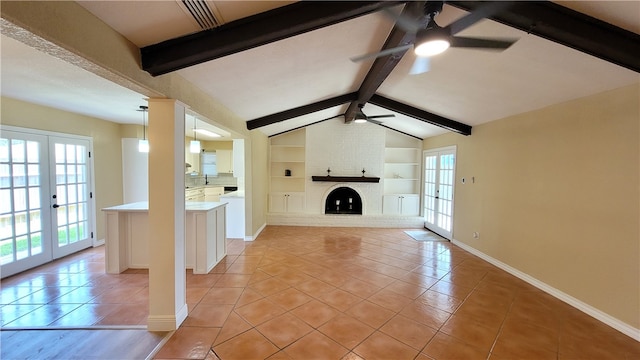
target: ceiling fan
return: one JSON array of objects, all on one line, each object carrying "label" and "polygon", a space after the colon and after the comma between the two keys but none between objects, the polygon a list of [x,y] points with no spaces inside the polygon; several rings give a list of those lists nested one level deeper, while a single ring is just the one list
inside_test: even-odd
[{"label": "ceiling fan", "polygon": [[360,104],[358,105],[359,109],[356,113],[353,121],[356,123],[364,123],[369,122],[380,125],[382,122],[376,119],[382,118],[386,118],[395,117],[395,115],[393,114],[381,115],[367,116],[362,110],[364,106],[364,104]]},{"label": "ceiling fan", "polygon": [[410,72],[412,74],[419,74],[429,70],[429,57],[442,53],[450,47],[496,50],[500,51],[505,50],[518,40],[515,39],[481,38],[454,36],[458,33],[484,18],[492,16],[508,6],[509,2],[500,1],[488,2],[465,16],[444,27],[440,27],[435,21],[435,17],[442,11],[444,1],[427,1],[424,5],[424,13],[427,23],[425,27],[416,21],[397,14],[389,10],[383,11],[389,16],[396,20],[396,25],[406,32],[415,34],[415,40],[411,43],[373,53],[363,55],[351,58],[352,61],[356,62],[371,58],[376,58],[406,51],[412,47],[417,57]]}]

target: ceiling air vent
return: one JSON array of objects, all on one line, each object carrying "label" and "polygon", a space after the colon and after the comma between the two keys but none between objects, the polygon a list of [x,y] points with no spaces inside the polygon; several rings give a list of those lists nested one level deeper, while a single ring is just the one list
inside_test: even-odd
[{"label": "ceiling air vent", "polygon": [[[220,26],[224,22],[218,20],[220,17],[217,10],[214,5],[204,0],[178,0],[178,2],[186,13],[191,16],[201,29],[206,30]],[[217,13],[218,17],[215,17]]]}]

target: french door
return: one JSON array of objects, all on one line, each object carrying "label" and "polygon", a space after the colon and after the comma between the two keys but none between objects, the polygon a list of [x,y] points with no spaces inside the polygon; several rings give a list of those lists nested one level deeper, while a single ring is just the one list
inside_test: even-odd
[{"label": "french door", "polygon": [[424,190],[423,188],[424,200],[423,202],[424,210],[425,227],[450,240],[452,239],[453,213],[453,202],[455,182],[455,161],[456,151],[455,147],[449,147],[447,148],[437,149],[424,152]]},{"label": "french door", "polygon": [[2,278],[67,255],[92,245],[93,218],[90,147],[90,140],[70,137],[70,138],[3,129],[0,135],[0,262]]}]

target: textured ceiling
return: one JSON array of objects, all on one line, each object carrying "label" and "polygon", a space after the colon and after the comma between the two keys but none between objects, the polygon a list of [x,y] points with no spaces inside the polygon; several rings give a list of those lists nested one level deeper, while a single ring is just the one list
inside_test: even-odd
[{"label": "textured ceiling", "polygon": [[[432,59],[431,70],[426,74],[408,75],[413,56],[409,51],[378,90],[379,95],[470,125],[475,125],[611,89],[638,82],[639,74],[591,56],[489,20],[482,20],[458,35],[520,38],[515,45],[501,53],[460,49],[452,49]],[[374,13],[177,71],[177,72],[246,121],[356,91],[373,61],[353,63],[350,57],[379,50],[393,25],[387,17]],[[2,95],[8,96],[122,123],[138,123],[141,115],[135,112],[143,96],[44,54],[39,55],[23,45],[12,43],[2,38]],[[199,31],[195,23],[176,1],[84,1],[79,3],[139,47]],[[560,3],[637,33],[640,22],[640,1],[618,2],[589,1]],[[222,21],[227,22],[288,4],[284,2],[212,1],[211,5]],[[268,136],[342,114],[346,109],[346,104],[260,128]],[[385,125],[422,138],[444,133],[446,130],[397,113],[395,118],[383,119]],[[437,20],[441,27],[464,15],[464,11],[446,5]],[[368,115],[389,114],[389,110],[368,103],[363,110]],[[72,87],[67,79],[74,79]]]}]

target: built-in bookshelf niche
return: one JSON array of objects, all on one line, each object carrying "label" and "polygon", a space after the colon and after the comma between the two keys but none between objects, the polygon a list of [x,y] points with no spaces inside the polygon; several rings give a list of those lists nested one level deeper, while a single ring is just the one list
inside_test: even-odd
[{"label": "built-in bookshelf niche", "polygon": [[270,184],[269,186],[270,192],[269,197],[270,201],[269,208],[271,212],[282,212],[299,211],[304,207],[306,174],[305,161],[306,157],[305,140],[305,128],[275,136],[270,138],[270,147],[269,162],[270,166],[269,173]]}]

